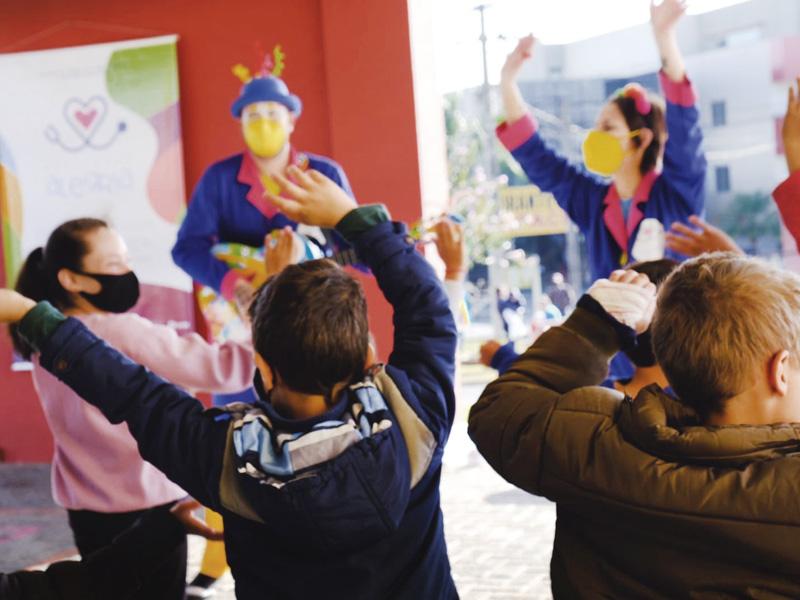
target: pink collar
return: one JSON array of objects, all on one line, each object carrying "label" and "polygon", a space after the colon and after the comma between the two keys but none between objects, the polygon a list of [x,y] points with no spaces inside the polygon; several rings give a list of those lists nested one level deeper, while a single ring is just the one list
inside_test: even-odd
[{"label": "pink collar", "polygon": [[652,187],[659,175],[655,170],[651,170],[643,176],[635,191],[628,216],[627,224],[624,223],[623,213],[619,194],[615,185],[612,183],[603,201],[606,208],[603,215],[605,225],[622,251],[627,252],[629,239],[644,216],[638,204],[648,201]]},{"label": "pink collar", "polygon": [[[251,186],[245,198],[258,209],[266,218],[271,218],[280,211],[268,200],[264,197],[265,191],[257,164],[256,163],[249,151],[245,151],[239,171],[237,175],[237,182]],[[294,147],[290,147],[290,151],[289,164],[295,165],[305,170],[308,166],[308,159],[306,155],[296,151]]]}]

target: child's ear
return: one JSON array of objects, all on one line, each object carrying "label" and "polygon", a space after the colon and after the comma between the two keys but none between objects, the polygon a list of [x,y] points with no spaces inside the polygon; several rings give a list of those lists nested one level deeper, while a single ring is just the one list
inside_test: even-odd
[{"label": "child's ear", "polygon": [[254,357],[256,365],[261,377],[265,391],[270,391],[275,385],[272,368],[270,366],[261,355],[255,352]]},{"label": "child's ear", "polygon": [[371,341],[368,345],[365,362],[364,369],[365,371],[369,370],[372,366],[378,362],[376,349],[375,348]]},{"label": "child's ear", "polygon": [[781,350],[771,357],[768,364],[768,384],[773,392],[781,396],[786,396],[788,392],[788,385],[790,361],[790,356],[787,350]]}]

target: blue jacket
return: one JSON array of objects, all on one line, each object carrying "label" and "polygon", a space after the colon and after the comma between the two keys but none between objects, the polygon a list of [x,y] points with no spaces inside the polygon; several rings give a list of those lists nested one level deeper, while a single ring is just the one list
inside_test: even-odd
[{"label": "blue jacket", "polygon": [[[666,121],[668,137],[664,153],[663,170],[660,174],[652,173],[645,177],[634,197],[628,224],[630,231],[612,231],[606,223],[621,223],[622,212],[616,191],[607,180],[590,173],[580,166],[571,163],[552,150],[536,131],[535,121],[529,116],[510,124],[501,124],[497,134],[524,170],[529,180],[543,191],[552,193],[558,203],[585,236],[592,280],[607,277],[612,271],[621,267],[621,258],[629,257],[642,219],[654,218],[661,222],[666,230],[676,221],[684,222],[693,214],[700,215],[704,207],[704,190],[707,163],[701,147],[702,137],[694,92],[689,82],[672,83],[662,75],[661,81],[666,97]],[[678,260],[686,258],[667,251],[666,256]],[[628,244],[623,248],[617,240],[626,238]]]},{"label": "blue jacket", "polygon": [[[40,363],[105,414],[112,423],[126,422],[143,456],[203,504],[223,514],[228,558],[240,600],[279,598],[448,599],[457,597],[446,552],[439,492],[442,455],[454,417],[453,377],[456,330],[446,295],[432,268],[406,239],[406,226],[384,221],[349,239],[375,275],[379,286],[394,309],[395,344],[387,365],[353,388],[326,415],[301,422],[282,419],[267,402],[206,411],[198,401],[101,342],[75,318],[52,323],[62,315],[42,302],[20,322],[20,332],[40,351]],[[316,445],[310,452],[307,445],[309,432],[315,432]]]},{"label": "blue jacket", "polygon": [[[225,263],[212,255],[211,250],[216,243],[238,243],[259,247],[263,245],[265,234],[289,225],[296,229],[297,224],[281,213],[262,198],[263,188],[257,174],[252,172],[252,160],[245,154],[238,154],[213,164],[206,170],[195,189],[172,251],[172,256],[175,263],[196,281],[223,293],[223,279],[232,270]],[[304,153],[294,155],[295,162],[321,172],[339,185],[352,197],[352,193],[345,173],[337,163],[325,157]]]}]

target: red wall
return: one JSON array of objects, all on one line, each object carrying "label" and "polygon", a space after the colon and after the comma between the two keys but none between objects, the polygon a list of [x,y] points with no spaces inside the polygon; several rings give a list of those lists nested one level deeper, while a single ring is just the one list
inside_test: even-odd
[{"label": "red wall", "polygon": [[[406,0],[228,0],[224,3],[171,0],[118,3],[105,0],[4,0],[0,26],[0,52],[15,52],[177,33],[186,184],[190,191],[208,164],[242,148],[237,122],[230,116],[229,107],[240,86],[229,70],[238,62],[257,67],[256,43],[267,49],[280,42],[287,56],[284,77],[290,88],[302,98],[305,108],[292,141],[301,149],[331,156],[343,165],[361,202],[385,202],[397,219],[414,220],[420,215],[419,170],[414,122],[414,102]],[[0,445],[9,461],[47,461],[53,448],[28,375],[9,372],[10,348],[4,336],[0,344],[0,375],[4,392],[0,404]],[[382,357],[387,355],[391,345],[390,311],[371,280],[365,280],[370,306],[370,317]]]}]

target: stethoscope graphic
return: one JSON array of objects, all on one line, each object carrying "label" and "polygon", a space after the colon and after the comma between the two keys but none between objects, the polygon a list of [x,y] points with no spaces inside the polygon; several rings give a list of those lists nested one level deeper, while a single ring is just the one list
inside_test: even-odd
[{"label": "stethoscope graphic", "polygon": [[101,150],[108,148],[127,127],[125,121],[119,121],[115,129],[105,141],[99,141],[95,139],[105,119],[107,111],[107,102],[102,96],[94,96],[85,101],[74,98],[69,99],[64,105],[63,112],[64,119],[80,140],[77,144],[71,144],[62,140],[59,130],[51,124],[45,129],[44,134],[47,140],[58,145],[63,149],[70,152],[77,152],[86,148]]}]

